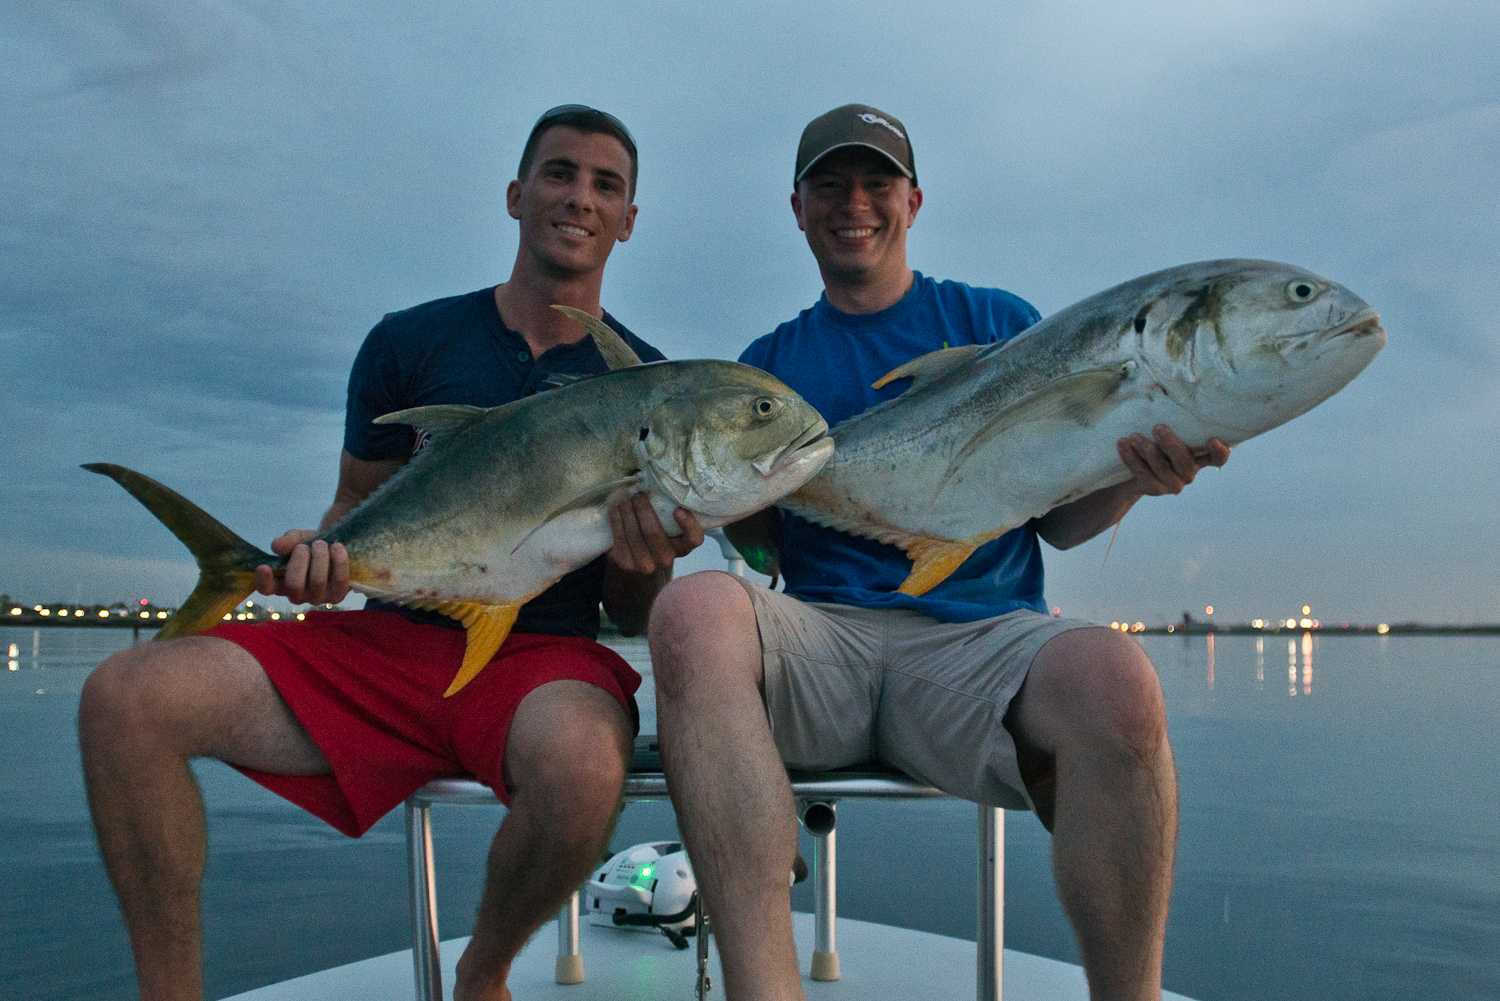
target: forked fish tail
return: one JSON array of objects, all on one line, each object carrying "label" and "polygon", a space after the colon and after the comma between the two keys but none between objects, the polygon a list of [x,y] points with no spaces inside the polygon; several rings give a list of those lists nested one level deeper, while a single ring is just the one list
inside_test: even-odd
[{"label": "forked fish tail", "polygon": [[246,542],[190,501],[155,480],[121,466],[107,463],[90,463],[81,468],[112,478],[138,500],[168,528],[194,555],[200,570],[199,582],[185,603],[157,634],[156,639],[169,639],[196,634],[218,623],[255,589],[254,570],[264,563],[278,568],[284,561]]}]

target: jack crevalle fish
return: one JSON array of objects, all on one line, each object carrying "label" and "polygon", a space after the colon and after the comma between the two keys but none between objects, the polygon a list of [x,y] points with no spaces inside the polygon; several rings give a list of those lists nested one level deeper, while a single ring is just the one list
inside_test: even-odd
[{"label": "jack crevalle fish", "polygon": [[[432,441],[356,509],[316,538],[346,546],[353,590],[407,607],[435,610],[462,622],[467,631],[465,657],[447,695],[456,692],[487,664],[510,631],[521,606],[565,574],[606,552],[613,543],[607,508],[630,494],[645,492],[668,535],[681,534],[671,512],[678,506],[691,510],[705,528],[717,527],[767,507],[817,472],[834,450],[821,415],[780,381],[750,366],[716,359],[643,363],[613,331],[587,313],[556,306],[589,329],[613,371],[491,409],[452,405],[427,406],[384,415],[376,423],[415,425],[432,434]],[[202,572],[198,586],[157,638],[192,635],[216,624],[254,590],[254,569],[266,563],[280,574],[287,561],[251,546],[189,501],[148,477],[110,463],[82,467],[115,478],[192,550]]]},{"label": "jack crevalle fish", "polygon": [[[920,595],[944,580],[979,546],[1060,505],[1132,477],[1117,454],[1116,440],[1166,423],[1194,450],[1216,436],[1233,445],[1278,426],[1334,395],[1368,365],[1387,340],[1378,316],[1364,301],[1340,285],[1300,268],[1268,261],[1220,260],[1179,266],[1132,280],[1062,310],[1002,344],[948,348],[919,357],[886,375],[876,387],[907,376],[914,381],[902,395],[834,427],[836,453],[817,476],[777,505],[818,524],[902,547],[914,564],[900,591]],[[741,547],[753,564],[765,551],[747,543]]]}]

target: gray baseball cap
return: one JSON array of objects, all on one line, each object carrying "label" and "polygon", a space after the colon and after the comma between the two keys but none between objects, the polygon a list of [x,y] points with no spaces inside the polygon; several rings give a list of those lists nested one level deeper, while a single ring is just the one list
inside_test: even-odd
[{"label": "gray baseball cap", "polygon": [[913,155],[904,125],[896,118],[869,106],[850,104],[832,110],[810,122],[804,130],[798,147],[794,179],[794,187],[820,159],[834,150],[851,146],[865,146],[885,155],[902,174],[917,184]]}]

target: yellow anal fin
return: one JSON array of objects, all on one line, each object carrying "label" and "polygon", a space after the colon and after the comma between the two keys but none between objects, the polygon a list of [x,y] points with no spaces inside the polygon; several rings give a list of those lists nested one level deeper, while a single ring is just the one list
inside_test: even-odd
[{"label": "yellow anal fin", "polygon": [[924,594],[947,578],[974,552],[977,546],[972,543],[933,539],[924,539],[913,544],[906,549],[907,556],[913,560],[913,569],[898,591],[915,596]]},{"label": "yellow anal fin", "polygon": [[521,604],[489,605],[449,602],[437,609],[445,614],[462,622],[468,632],[465,653],[460,669],[444,694],[445,698],[454,695],[473,679],[493,658],[508,635],[517,618]]}]

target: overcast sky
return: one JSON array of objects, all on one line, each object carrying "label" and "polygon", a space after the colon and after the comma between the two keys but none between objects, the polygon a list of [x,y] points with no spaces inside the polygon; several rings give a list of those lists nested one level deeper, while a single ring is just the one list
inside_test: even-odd
[{"label": "overcast sky", "polygon": [[1496,340],[1500,292],[1500,5],[1402,0],[972,4],[520,4],[292,2],[107,2],[0,7],[0,429],[0,590],[31,601],[182,600],[197,577],[186,551],[116,484],[77,469],[82,461],[116,461],[165,481],[261,546],[286,527],[313,525],[333,496],[348,367],[366,331],[384,312],[503,281],[515,255],[516,231],[502,198],[532,120],[548,106],[577,100],[617,113],[635,133],[641,151],[638,227],[608,266],[605,307],[672,357],[735,357],[747,342],[816,300],[821,282],[787,204],[797,135],[807,120],[842,102],[871,103],[903,119],[911,135],[926,201],[909,241],[912,266],[930,275],[1011,289],[1048,314],[1103,288],[1158,268],[1214,257],[1263,257],[1302,265],[1347,285],[1382,313],[1391,341],[1365,374],[1314,412],[1243,446],[1180,497],[1144,501],[1125,521],[1106,561],[1106,538],[1049,559],[1048,598],[1070,615],[1162,621],[1213,603],[1220,619],[1287,616],[1308,602],[1327,621],[1500,621],[1500,349]]}]

